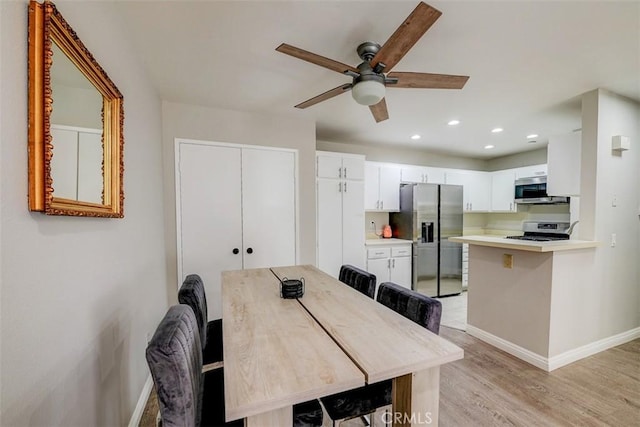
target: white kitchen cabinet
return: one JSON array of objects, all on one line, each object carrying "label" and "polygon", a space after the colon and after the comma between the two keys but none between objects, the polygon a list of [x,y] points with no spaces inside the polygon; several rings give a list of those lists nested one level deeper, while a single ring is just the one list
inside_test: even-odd
[{"label": "white kitchen cabinet", "polygon": [[516,175],[516,179],[547,175],[547,164],[538,164],[540,165],[535,165],[516,168],[514,170]]},{"label": "white kitchen cabinet", "polygon": [[221,318],[220,277],[221,271],[296,264],[296,151],[249,147],[233,144],[220,144],[186,140],[176,140],[176,200],[178,275],[178,287],[189,273],[199,274],[204,281],[209,309],[209,319]]},{"label": "white kitchen cabinet", "polygon": [[372,211],[399,211],[399,189],[401,177],[401,171],[400,166],[374,162],[365,162],[365,210]]},{"label": "white kitchen cabinet", "polygon": [[385,246],[380,244],[367,246],[367,266],[366,270],[376,276],[376,294],[380,284],[386,282],[392,282],[407,288],[411,290],[412,284],[412,244],[406,244]]},{"label": "white kitchen cabinet", "polygon": [[548,194],[554,196],[580,196],[581,151],[581,132],[575,132],[567,135],[557,136],[550,137],[547,149],[548,168],[547,189]]},{"label": "white kitchen cabinet", "polygon": [[[317,267],[332,276],[338,277],[341,265],[350,264],[360,268],[365,268],[364,237],[364,164],[364,156],[344,155],[337,153],[318,152],[317,157],[317,223]],[[341,165],[342,171],[335,173],[331,177],[327,177],[326,169],[335,171],[335,165]],[[323,168],[329,164],[333,164],[333,168]]]},{"label": "white kitchen cabinet", "polygon": [[515,172],[512,168],[507,170],[497,171],[491,173],[491,182],[492,186],[491,191],[491,212],[514,212],[517,210],[514,198],[515,194],[514,192]]},{"label": "white kitchen cabinet", "polygon": [[440,168],[413,166],[401,166],[401,181],[409,183],[434,183],[441,184],[445,183],[445,170]]},{"label": "white kitchen cabinet", "polygon": [[460,170],[447,170],[445,173],[446,184],[459,185],[463,185],[463,210],[466,212],[488,212],[491,208],[491,177],[490,173],[482,171]]},{"label": "white kitchen cabinet", "polygon": [[317,178],[351,179],[354,180],[364,180],[364,156],[348,155],[339,153],[325,152],[317,151],[316,156]]}]

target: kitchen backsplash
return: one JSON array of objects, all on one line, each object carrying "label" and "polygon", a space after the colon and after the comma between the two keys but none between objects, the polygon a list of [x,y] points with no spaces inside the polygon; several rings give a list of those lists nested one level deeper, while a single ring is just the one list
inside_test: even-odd
[{"label": "kitchen backsplash", "polygon": [[[463,216],[463,235],[491,234],[496,234],[500,235],[517,234],[522,231],[522,223],[525,221],[561,221],[570,222],[570,214],[569,205],[531,205],[519,207],[520,211],[516,213],[465,213]],[[386,212],[365,212],[365,233],[366,239],[372,239],[379,238],[382,232],[382,228],[385,224],[389,224],[389,214]],[[372,220],[375,224],[375,231],[372,227]]]},{"label": "kitchen backsplash", "polygon": [[[374,239],[379,238],[382,234],[382,229],[384,225],[389,224],[389,213],[385,212],[365,212],[365,233],[366,239]],[[375,225],[375,229],[373,228],[372,221]]]}]

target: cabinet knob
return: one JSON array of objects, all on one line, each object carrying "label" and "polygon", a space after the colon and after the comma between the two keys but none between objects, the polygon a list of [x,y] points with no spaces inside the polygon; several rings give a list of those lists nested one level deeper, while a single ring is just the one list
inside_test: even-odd
[{"label": "cabinet knob", "polygon": [[253,249],[251,247],[246,250],[246,251],[248,254],[252,254],[253,253]]},{"label": "cabinet knob", "polygon": [[239,249],[238,248],[234,248],[232,252],[234,253],[232,254],[237,254],[239,253]]}]

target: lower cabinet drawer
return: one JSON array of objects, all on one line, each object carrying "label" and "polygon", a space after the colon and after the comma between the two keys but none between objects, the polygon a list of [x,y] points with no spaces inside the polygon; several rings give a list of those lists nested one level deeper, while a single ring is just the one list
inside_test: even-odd
[{"label": "lower cabinet drawer", "polygon": [[394,257],[400,257],[411,256],[412,254],[412,250],[411,246],[399,246],[395,247],[391,247],[391,256]]},{"label": "lower cabinet drawer", "polygon": [[367,251],[367,257],[368,259],[372,259],[389,258],[391,253],[391,252],[390,248],[386,247],[388,248],[369,248]]}]

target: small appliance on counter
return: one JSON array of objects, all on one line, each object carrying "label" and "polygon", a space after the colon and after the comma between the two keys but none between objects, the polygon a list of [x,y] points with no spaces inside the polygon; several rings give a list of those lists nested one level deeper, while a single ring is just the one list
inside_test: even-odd
[{"label": "small appliance on counter", "polygon": [[506,238],[511,239],[535,241],[546,241],[569,240],[574,227],[578,221],[575,221],[572,225],[568,222],[555,222],[551,221],[547,222],[529,221],[525,221],[523,224],[523,235],[511,236],[506,236]]},{"label": "small appliance on counter", "polygon": [[384,225],[382,231],[382,237],[385,238],[391,238],[392,236],[392,231],[390,225]]}]

